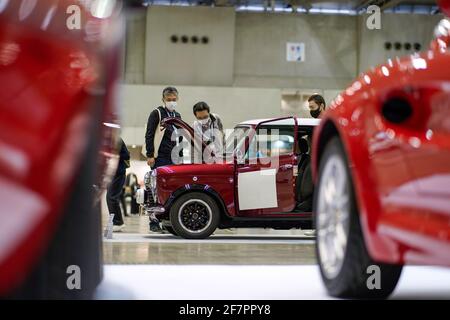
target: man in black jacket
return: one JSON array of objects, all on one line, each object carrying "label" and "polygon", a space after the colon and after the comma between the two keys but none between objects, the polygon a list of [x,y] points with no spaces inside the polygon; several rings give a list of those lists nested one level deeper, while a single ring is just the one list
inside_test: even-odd
[{"label": "man in black jacket", "polygon": [[324,99],[323,96],[322,96],[318,94],[314,94],[308,98],[308,102],[310,110],[310,113],[311,117],[316,118],[321,118],[323,113],[324,112],[326,108],[326,104]]},{"label": "man in black jacket", "polygon": [[107,190],[106,198],[109,214],[114,214],[113,223],[113,231],[117,232],[121,231],[125,227],[120,206],[120,200],[124,185],[126,177],[126,170],[130,165],[130,155],[128,150],[123,140],[120,138],[120,156],[118,165],[116,173],[111,182]]},{"label": "man in black jacket", "polygon": [[[171,117],[181,118],[181,115],[176,110],[178,99],[178,92],[176,88],[172,87],[168,87],[163,90],[162,96],[163,106],[158,107],[152,111],[148,119],[147,127],[145,136],[147,163],[153,169],[163,166],[174,164],[174,159],[172,159],[172,152],[176,145],[176,138],[172,139],[175,130],[178,130],[174,126],[170,125],[166,127],[164,134],[158,147],[156,134],[156,130],[160,130],[160,122],[166,118]],[[150,231],[154,232],[158,232],[162,231],[159,225],[159,221],[155,218],[150,217]],[[155,144],[158,149],[159,150],[155,150]]]},{"label": "man in black jacket", "polygon": [[174,164],[172,157],[172,151],[176,144],[176,139],[172,140],[172,136],[176,128],[171,125],[166,127],[166,129],[160,143],[158,150],[155,150],[156,136],[155,134],[156,130],[160,130],[160,124],[163,119],[170,117],[182,118],[181,116],[176,110],[178,99],[178,92],[176,88],[172,87],[168,87],[163,90],[162,98],[163,104],[152,111],[148,119],[147,128],[145,137],[147,162],[152,169],[167,165]]}]

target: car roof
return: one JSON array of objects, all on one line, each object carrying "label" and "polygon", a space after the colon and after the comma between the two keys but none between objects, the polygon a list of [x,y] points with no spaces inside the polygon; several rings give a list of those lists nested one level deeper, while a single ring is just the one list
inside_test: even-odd
[{"label": "car roof", "polygon": [[[262,119],[248,120],[240,123],[239,125],[250,125],[255,126],[261,123],[262,122],[274,120],[271,124],[274,125],[279,125],[283,126],[284,125],[289,126],[293,125],[293,119],[291,118],[279,120],[275,120],[278,118],[272,118],[274,119],[267,118],[269,119]],[[301,126],[318,126],[320,122],[320,119],[308,118],[297,118],[298,125]]]}]

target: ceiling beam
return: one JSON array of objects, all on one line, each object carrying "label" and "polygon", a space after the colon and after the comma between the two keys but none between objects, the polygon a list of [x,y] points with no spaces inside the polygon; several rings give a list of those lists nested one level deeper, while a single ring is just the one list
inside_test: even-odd
[{"label": "ceiling beam", "polygon": [[356,10],[360,10],[367,7],[368,6],[372,4],[374,4],[372,3],[377,1],[371,0],[364,0],[366,1],[361,1],[360,3],[356,5],[354,9]]},{"label": "ceiling beam", "polygon": [[394,7],[402,3],[403,2],[405,2],[402,0],[392,0],[385,3],[385,4],[381,6],[381,11],[383,11]]},{"label": "ceiling beam", "polygon": [[288,0],[286,3],[292,7],[293,11],[294,11],[299,8],[302,8],[308,11],[312,8],[311,1],[297,0]]},{"label": "ceiling beam", "polygon": [[380,10],[383,11],[397,6],[403,2],[405,1],[403,0],[365,0],[358,4],[354,9],[358,11],[366,8],[371,5],[376,5],[380,6]]}]

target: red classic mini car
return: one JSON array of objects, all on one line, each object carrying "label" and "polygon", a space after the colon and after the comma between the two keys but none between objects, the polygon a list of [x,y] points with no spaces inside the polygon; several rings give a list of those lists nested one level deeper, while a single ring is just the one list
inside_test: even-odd
[{"label": "red classic mini car", "polygon": [[[276,119],[247,121],[237,125],[227,140],[223,151],[224,157],[213,163],[195,163],[172,165],[159,168],[146,175],[145,183],[148,194],[153,194],[155,203],[147,199],[144,205],[146,211],[161,221],[162,225],[169,231],[184,238],[194,238],[199,239],[208,237],[218,228],[243,227],[262,227],[282,229],[299,228],[312,228],[312,197],[313,189],[310,167],[309,146],[314,128],[320,121],[316,119],[300,119],[288,117]],[[166,122],[182,127],[185,134],[192,137],[193,129],[179,119],[171,119]]]},{"label": "red classic mini car", "polygon": [[[312,164],[313,174],[316,184],[314,206],[317,236],[317,255],[323,280],[330,294],[339,297],[386,297],[394,290],[404,264],[428,264],[450,266],[450,46],[450,22],[444,19],[436,29],[437,37],[428,50],[401,59],[396,58],[361,75],[350,87],[337,97],[326,113],[314,135]],[[380,277],[378,284],[367,285],[368,277],[377,272]]]},{"label": "red classic mini car", "polygon": [[[118,8],[111,7],[112,1],[74,1],[41,0],[37,1],[0,1],[0,297],[15,298],[90,298],[101,278],[101,237],[99,212],[93,209],[94,185],[101,186],[106,168],[111,174],[117,165],[116,146],[117,127],[116,88],[118,83],[122,27]],[[88,11],[81,2],[96,4]],[[78,279],[69,286],[68,281],[71,275]]]}]

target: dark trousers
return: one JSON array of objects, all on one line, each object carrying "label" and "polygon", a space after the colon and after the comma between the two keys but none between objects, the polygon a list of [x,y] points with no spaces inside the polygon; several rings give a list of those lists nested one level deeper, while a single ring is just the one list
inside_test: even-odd
[{"label": "dark trousers", "polygon": [[106,197],[108,209],[110,214],[114,214],[113,225],[123,225],[124,223],[121,211],[120,204],[121,195],[123,191],[123,187],[126,179],[125,173],[121,174],[116,174],[108,188]]},{"label": "dark trousers", "polygon": [[[154,166],[152,168],[153,170],[159,167],[160,167],[168,165],[172,165],[173,163],[170,155],[160,155],[156,158]],[[159,228],[159,221],[156,220],[152,220],[150,217],[150,228]],[[152,197],[151,193],[149,196]]]},{"label": "dark trousers", "polygon": [[156,169],[156,168],[168,165],[171,165],[175,163],[173,163],[170,155],[160,155],[156,158],[154,166],[153,165],[152,169]]},{"label": "dark trousers", "polygon": [[120,196],[120,200],[122,211],[125,216],[127,216],[127,208],[124,189],[123,189],[121,194]]}]

